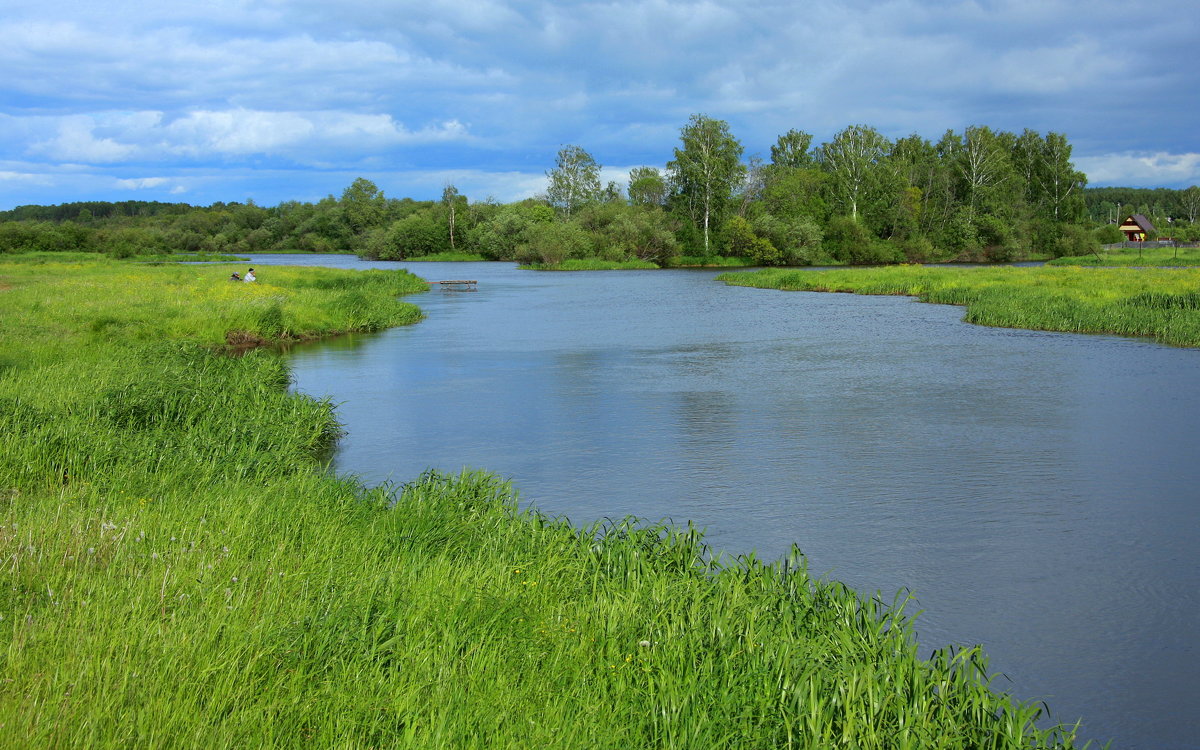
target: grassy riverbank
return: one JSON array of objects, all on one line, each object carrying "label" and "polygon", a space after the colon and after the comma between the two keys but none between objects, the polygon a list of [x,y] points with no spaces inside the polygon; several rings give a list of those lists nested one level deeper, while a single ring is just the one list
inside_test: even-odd
[{"label": "grassy riverbank", "polygon": [[658,265],[649,261],[637,260],[612,261],[599,258],[587,258],[583,259],[566,259],[559,263],[534,263],[521,265],[519,268],[529,270],[556,271],[620,270],[642,270],[659,269]]},{"label": "grassy riverbank", "polygon": [[751,560],[713,565],[693,531],[619,523],[581,529],[518,508],[508,486],[489,474],[427,475],[400,489],[372,489],[324,473],[319,458],[339,429],[330,403],[286,393],[287,372],[278,357],[258,349],[237,358],[213,354],[236,343],[369,330],[415,321],[420,313],[395,297],[425,285],[404,272],[263,267],[257,285],[226,282],[227,268],[7,263],[0,270],[0,522],[0,747],[679,747],[1069,747],[1070,738],[1032,728],[1037,711],[987,690],[975,650],[919,661],[903,613],[806,574],[801,557],[770,566]]},{"label": "grassy riverbank", "polygon": [[1084,266],[1178,267],[1200,266],[1200,248],[1179,248],[1153,246],[1142,249],[1132,248],[1116,248],[1102,251],[1097,255],[1076,256],[1058,258],[1048,261],[1048,265],[1065,266],[1073,265]]},{"label": "grassy riverbank", "polygon": [[1200,271],[1188,269],[1094,269],[1042,267],[949,268],[914,266],[814,271],[778,269],[722,274],[719,278],[728,284],[794,291],[851,292],[863,294],[910,295],[927,302],[966,305],[965,321],[984,325],[1054,331],[1151,337],[1165,344],[1200,347]]}]

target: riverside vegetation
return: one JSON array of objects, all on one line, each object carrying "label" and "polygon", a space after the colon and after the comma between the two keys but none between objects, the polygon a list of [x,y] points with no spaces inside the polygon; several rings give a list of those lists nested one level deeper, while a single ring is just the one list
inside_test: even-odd
[{"label": "riverside vegetation", "polygon": [[1142,213],[1176,240],[1200,239],[1200,189],[1085,188],[1086,177],[1074,168],[1069,140],[1061,133],[1006,132],[979,125],[943,133],[935,142],[914,134],[892,140],[867,125],[850,125],[819,144],[811,134],[791,128],[769,147],[769,159],[749,154],[724,122],[697,113],[679,130],[679,145],[656,161],[667,167],[635,166],[625,184],[601,184],[601,163],[580,145],[563,146],[554,158],[544,194],[505,204],[488,199],[472,201],[448,184],[438,201],[388,197],[373,181],[358,177],[339,196],[329,195],[316,202],[285,201],[273,207],[219,202],[207,207],[143,201],[83,202],[51,206],[21,206],[0,213],[0,252],[91,251],[122,257],[168,253],[351,252],[375,260],[474,259],[513,261],[542,268],[585,262],[596,268],[724,264],[716,258],[738,258],[743,265],[856,265],[963,260],[996,262],[1084,255],[1124,238],[1113,222],[1133,213]]},{"label": "riverside vegetation", "polygon": [[965,305],[965,321],[984,325],[1054,331],[1150,337],[1162,343],[1180,346],[1200,346],[1200,273],[1192,269],[1087,269],[1068,267],[1013,267],[947,268],[916,266],[899,266],[886,268],[817,270],[772,269],[723,274],[718,278],[729,284],[794,291],[851,292],[862,294],[915,296],[926,302]]},{"label": "riverside vegetation", "polygon": [[415,322],[420,311],[396,297],[426,287],[406,272],[263,268],[258,284],[227,283],[228,267],[136,266],[114,262],[29,264],[10,258],[0,266],[0,641],[0,747],[720,747],[1003,748],[1072,747],[1072,729],[1035,727],[1042,709],[990,690],[979,650],[941,651],[919,660],[902,599],[891,606],[808,574],[798,552],[777,563],[715,557],[694,529],[620,521],[579,528],[519,506],[509,485],[486,473],[426,474],[403,486],[371,488],[327,472],[320,458],[340,431],[330,402],[287,392],[288,373],[280,358],[261,348],[229,357],[238,343],[277,341]]}]

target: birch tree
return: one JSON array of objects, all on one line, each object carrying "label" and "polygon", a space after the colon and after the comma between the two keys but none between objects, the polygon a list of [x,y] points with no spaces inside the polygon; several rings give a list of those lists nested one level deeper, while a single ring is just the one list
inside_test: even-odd
[{"label": "birch tree", "polygon": [[863,125],[853,125],[836,134],[831,142],[822,145],[818,151],[818,160],[832,179],[834,189],[838,196],[849,208],[851,217],[857,219],[860,206],[866,195],[873,170],[885,155],[890,145],[886,138],[873,128]]},{"label": "birch tree", "polygon": [[703,232],[705,254],[710,254],[712,226],[718,221],[734,190],[743,180],[746,170],[740,160],[744,147],[731,135],[727,122],[710,118],[702,114],[695,114],[681,130],[682,147],[674,150],[674,159],[667,164],[673,189],[682,198],[693,221]]},{"label": "birch tree", "polygon": [[567,145],[560,149],[557,156],[555,169],[548,171],[549,185],[547,196],[549,202],[563,213],[565,219],[569,220],[573,212],[581,206],[597,199],[602,191],[599,178],[601,167],[589,153],[579,146]]}]

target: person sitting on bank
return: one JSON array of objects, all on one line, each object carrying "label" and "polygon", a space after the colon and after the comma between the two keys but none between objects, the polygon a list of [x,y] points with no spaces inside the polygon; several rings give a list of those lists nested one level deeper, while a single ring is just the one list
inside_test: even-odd
[{"label": "person sitting on bank", "polygon": [[230,281],[242,281],[242,279],[240,275],[235,271],[236,272],[233,272],[230,278]]},{"label": "person sitting on bank", "polygon": [[247,273],[243,279],[243,281],[248,282],[255,282],[256,280],[253,268],[249,268]]}]

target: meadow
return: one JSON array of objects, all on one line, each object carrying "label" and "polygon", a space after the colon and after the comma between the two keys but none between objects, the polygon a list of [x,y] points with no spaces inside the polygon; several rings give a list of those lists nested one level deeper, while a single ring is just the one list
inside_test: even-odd
[{"label": "meadow", "polygon": [[718,278],[728,284],[793,291],[848,292],[861,294],[914,296],[926,302],[966,306],[965,321],[984,325],[1037,330],[1147,337],[1175,346],[1200,346],[1200,271],[1193,269],[1087,269],[1076,267],[993,267],[953,268],[908,265],[870,268],[822,270],[773,269],[723,274]]},{"label": "meadow", "polygon": [[1176,248],[1153,245],[1145,248],[1119,248],[1105,249],[1093,255],[1062,257],[1048,261],[1048,265],[1063,266],[1075,265],[1082,266],[1184,267],[1200,265],[1200,248]]},{"label": "meadow", "polygon": [[624,520],[579,527],[520,506],[509,484],[485,472],[428,473],[402,485],[371,488],[327,472],[323,458],[341,431],[333,404],[287,391],[288,371],[268,345],[278,342],[416,322],[421,313],[398,297],[427,287],[407,272],[264,267],[256,284],[227,282],[230,266],[148,266],[117,262],[29,263],[9,260],[0,268],[0,747],[322,747],[1021,748],[1074,746],[1071,728],[1042,728],[1044,709],[992,690],[979,649],[942,650],[920,659],[903,598],[865,596],[809,574],[799,552],[774,563],[715,555],[695,529]]}]

